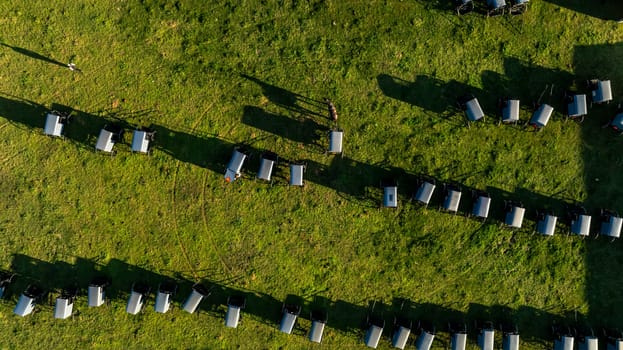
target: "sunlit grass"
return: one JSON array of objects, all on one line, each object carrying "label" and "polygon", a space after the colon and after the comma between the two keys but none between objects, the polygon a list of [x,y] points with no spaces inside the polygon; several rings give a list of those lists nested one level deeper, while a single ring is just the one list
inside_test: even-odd
[{"label": "sunlit grass", "polygon": [[[437,323],[440,333],[436,348],[446,346],[445,321],[461,311],[471,327],[473,318],[504,319],[503,306],[522,329],[526,348],[543,348],[553,319],[573,321],[575,314],[594,320],[620,302],[619,297],[598,290],[615,290],[601,264],[619,262],[618,243],[590,242],[562,235],[547,240],[531,234],[531,220],[524,231],[512,232],[498,227],[503,195],[520,199],[532,210],[542,206],[561,210],[561,203],[588,202],[590,210],[605,206],[621,210],[617,147],[622,142],[600,127],[616,106],[596,106],[585,124],[562,121],[559,96],[579,71],[592,73],[589,53],[578,57],[575,47],[618,43],[623,35],[618,25],[537,0],[524,16],[492,18],[474,14],[459,18],[430,1],[359,2],[153,1],[9,2],[1,4],[0,41],[62,63],[76,62],[81,74],[5,46],[0,47],[0,199],[0,265],[7,269],[19,259],[41,262],[17,278],[20,287],[35,280],[51,289],[89,280],[88,273],[73,273],[88,261],[113,277],[113,300],[104,308],[88,309],[83,295],[76,304],[79,314],[69,321],[54,321],[49,304],[24,320],[11,314],[19,289],[0,305],[0,333],[6,348],[308,348],[309,320],[301,320],[294,336],[281,335],[276,328],[282,301],[294,294],[309,304],[321,297],[330,303],[325,348],[362,347],[358,328],[371,301],[390,320],[404,298],[410,301],[411,316]],[[131,281],[145,279],[155,288],[162,277],[212,281],[219,286],[201,314],[189,315],[177,308],[165,315],[153,313],[153,298],[140,316],[127,315],[124,308]],[[408,202],[417,173],[492,192],[494,217],[486,223],[438,212],[435,203],[425,210]],[[130,154],[128,145],[118,145],[114,158],[92,152],[96,134],[83,139],[78,129],[98,126],[117,117],[132,125],[154,125],[160,128],[152,156]],[[556,83],[555,95],[543,97],[558,110],[542,133],[527,133],[520,127],[498,126],[494,111],[497,98],[509,94],[523,98],[522,121],[529,119],[531,104],[550,83]],[[42,135],[43,117],[34,111],[65,105],[89,116],[68,126],[66,139],[51,139]],[[325,132],[331,125],[320,102],[325,95],[335,101],[345,135],[344,157],[325,155]],[[468,90],[479,97],[487,113],[487,122],[467,129],[462,115],[453,109],[454,98]],[[245,144],[257,151],[245,166],[243,179],[226,186],[222,173],[234,144]],[[238,330],[223,326],[224,298],[232,291],[250,292],[249,307]],[[277,152],[283,160],[272,186],[253,179],[262,149]],[[389,174],[399,177],[400,209],[380,210],[379,178]],[[307,160],[306,188],[287,188],[287,160]],[[383,75],[404,80],[404,96],[393,95],[381,84]],[[259,111],[281,122],[254,123],[247,111]],[[615,94],[623,90],[623,74],[609,71]],[[462,212],[469,208],[469,193],[464,193]],[[177,299],[183,301],[189,288],[185,283]],[[607,320],[623,321],[614,311]]]}]

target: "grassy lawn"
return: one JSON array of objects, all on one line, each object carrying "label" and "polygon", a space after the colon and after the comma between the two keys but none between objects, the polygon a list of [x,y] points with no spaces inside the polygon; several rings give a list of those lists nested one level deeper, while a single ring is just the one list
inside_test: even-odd
[{"label": "grassy lawn", "polygon": [[[361,325],[372,303],[388,322],[381,348],[388,348],[392,316],[401,308],[411,318],[434,323],[439,331],[434,348],[448,347],[447,321],[467,322],[471,330],[470,347],[476,347],[474,321],[515,322],[522,333],[522,349],[551,348],[550,326],[553,322],[594,328],[623,326],[621,287],[623,262],[620,242],[567,236],[561,219],[556,236],[547,239],[533,234],[535,208],[548,208],[563,216],[565,205],[579,201],[595,214],[602,207],[623,211],[621,138],[601,127],[615,111],[623,85],[623,26],[602,18],[613,11],[600,4],[597,12],[578,1],[534,1],[524,16],[487,18],[480,13],[457,17],[445,1],[205,1],[201,0],[13,1],[0,2],[0,144],[0,267],[19,274],[0,306],[0,335],[2,348],[156,348],[247,349],[308,348],[309,310],[316,304],[328,308],[329,320],[322,347],[333,349],[363,348]],[[20,292],[31,282],[48,288],[52,303],[61,288],[76,285],[84,288],[98,271],[112,277],[108,306],[90,310],[83,294],[76,303],[76,317],[62,321],[53,319],[53,304],[39,305],[40,312],[21,319],[11,313]],[[167,277],[181,281],[176,303],[185,299],[193,282],[202,281],[215,287],[197,315],[176,308],[164,315],[153,312],[153,297],[137,317],[124,312],[132,282],[145,281],[154,289]],[[562,92],[571,86],[581,90],[587,78],[611,78],[616,103],[592,107],[584,124],[563,120]],[[552,120],[541,133],[528,132],[523,126],[497,126],[496,99],[506,95],[521,98],[524,122],[547,84],[555,86],[540,99],[557,108]],[[408,203],[419,173],[460,184],[465,190],[458,216],[437,211],[439,198],[427,209]],[[152,156],[130,153],[131,132],[127,132],[114,157],[93,152],[99,129],[112,120],[131,128],[151,125],[157,132]],[[323,96],[335,101],[345,135],[344,156],[325,155],[329,127]],[[519,199],[530,209],[524,230],[512,231],[500,227],[503,199]],[[462,114],[453,106],[457,97],[469,91],[478,97],[487,115],[486,122],[467,128]],[[234,146],[243,144],[253,152],[241,179],[230,185],[223,181],[224,170]],[[63,140],[42,135],[45,112],[51,108],[75,113]],[[280,334],[277,325],[283,300],[299,300],[305,305],[294,335]],[[487,190],[493,198],[491,219],[484,224],[465,215],[471,208],[469,189]],[[226,297],[233,293],[247,293],[247,307],[238,330],[223,326]],[[277,152],[282,159],[271,186],[254,179],[262,150]],[[381,211],[379,181],[388,176],[399,181],[400,208]],[[288,160],[307,162],[306,187],[288,188]],[[73,61],[81,71],[73,72],[63,65]]]}]

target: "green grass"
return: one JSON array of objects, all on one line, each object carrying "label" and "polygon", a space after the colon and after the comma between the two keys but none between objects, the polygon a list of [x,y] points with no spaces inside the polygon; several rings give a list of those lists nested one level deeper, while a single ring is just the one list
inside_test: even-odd
[{"label": "green grass", "polygon": [[[360,325],[372,301],[388,321],[406,298],[405,310],[411,317],[435,322],[440,332],[435,349],[447,345],[446,321],[456,319],[514,320],[521,329],[523,349],[550,347],[549,327],[553,321],[603,326],[622,326],[619,270],[623,260],[620,244],[560,235],[547,239],[531,234],[532,221],[518,233],[499,228],[502,198],[519,198],[531,209],[544,206],[561,212],[565,203],[584,202],[590,210],[606,207],[622,210],[620,138],[601,128],[616,106],[595,106],[584,124],[562,121],[560,95],[566,87],[597,76],[612,78],[615,99],[623,89],[621,67],[623,28],[589,15],[577,0],[565,9],[546,1],[534,1],[526,15],[491,19],[477,14],[457,18],[441,1],[159,1],[60,1],[2,2],[0,61],[0,234],[0,266],[20,272],[9,299],[0,302],[0,335],[5,348],[308,348],[309,321],[301,318],[294,336],[282,335],[276,328],[282,301],[296,297],[305,302],[304,317],[313,303],[329,305],[329,323],[322,346],[333,349],[362,348]],[[85,285],[97,269],[113,277],[110,305],[89,310],[84,295],[77,302],[78,315],[66,322],[52,319],[52,305],[23,319],[11,314],[18,295],[27,284],[35,281],[54,291],[69,284]],[[407,202],[417,173],[492,192],[494,218],[484,225],[467,218],[416,207]],[[166,277],[184,279],[177,300],[185,299],[191,282],[205,280],[217,286],[199,314],[189,315],[177,308],[164,316],[153,312],[153,299],[138,317],[125,314],[125,301],[133,280],[145,280],[154,287]],[[550,83],[556,84],[553,97],[545,97],[558,111],[542,133],[525,132],[521,127],[496,126],[494,111],[497,97],[508,94],[523,98],[522,121],[530,118],[529,103]],[[129,153],[130,133],[114,158],[92,152],[99,128],[117,118],[129,126],[154,125],[158,132],[154,153],[148,157]],[[272,186],[252,180],[261,150],[275,150],[283,160],[307,160],[306,188],[287,188],[287,168],[283,161]],[[344,157],[325,156],[325,131],[331,125],[320,102],[325,95],[334,99],[346,137]],[[77,112],[64,140],[42,136],[43,114],[47,108],[71,108]],[[488,115],[486,123],[466,129],[462,115],[451,108],[457,96],[469,90],[478,96]],[[223,182],[223,169],[235,144],[245,144],[255,151],[241,180],[228,185]],[[248,292],[248,306],[239,330],[226,329],[222,323],[225,297],[234,292]],[[400,180],[400,209],[379,211],[379,179],[390,174]],[[74,73],[54,62],[75,62],[83,73]],[[462,210],[468,209],[469,196],[464,194]],[[379,348],[390,348],[386,337]]]}]

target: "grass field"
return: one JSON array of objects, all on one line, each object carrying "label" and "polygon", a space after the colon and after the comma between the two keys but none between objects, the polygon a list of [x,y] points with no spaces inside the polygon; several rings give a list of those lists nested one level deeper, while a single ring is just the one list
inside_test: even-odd
[{"label": "grass field", "polygon": [[[623,89],[623,26],[602,18],[618,5],[587,5],[580,1],[534,1],[524,16],[491,18],[478,14],[457,17],[445,1],[217,1],[185,0],[35,1],[0,2],[0,65],[0,267],[19,273],[7,299],[0,302],[0,343],[3,348],[95,348],[300,349],[313,347],[306,338],[309,308],[320,304],[330,311],[322,347],[332,349],[364,348],[360,327],[371,304],[387,319],[386,336],[378,348],[389,348],[390,322],[400,307],[412,318],[435,323],[439,332],[433,348],[448,347],[447,321],[465,321],[471,329],[470,347],[475,347],[474,320],[512,321],[520,327],[523,349],[551,348],[550,326],[555,323],[594,327],[623,327],[621,287],[623,262],[621,242],[567,236],[562,221],[554,238],[533,235],[534,208],[549,208],[562,215],[566,203],[581,202],[593,213],[603,207],[623,211],[621,138],[601,127],[615,111],[617,105],[594,106],[584,124],[563,121],[561,95],[568,86],[581,89],[586,78],[611,78],[616,103]],[[38,306],[42,311],[21,319],[11,313],[20,292],[30,283],[40,283],[55,298],[61,288],[73,285],[85,287],[98,270],[113,278],[107,307],[88,309],[84,294],[76,303],[77,316],[65,321],[53,320],[51,303]],[[492,193],[492,218],[483,224],[464,215],[472,206],[465,192],[459,216],[409,204],[418,173]],[[132,281],[147,281],[153,288],[169,277],[181,281],[176,301],[184,301],[193,282],[202,281],[215,287],[199,314],[187,314],[178,307],[164,315],[153,312],[153,297],[139,316],[126,314],[125,305]],[[508,95],[522,98],[524,122],[546,84],[554,84],[553,93],[542,98],[558,110],[542,133],[527,132],[522,126],[498,126],[495,111],[497,98]],[[129,128],[151,125],[158,131],[152,156],[130,153],[131,131],[113,157],[93,152],[99,129],[114,120]],[[326,132],[331,126],[321,99],[326,96],[335,101],[345,135],[344,156],[326,156]],[[513,232],[499,227],[503,202],[507,198],[521,200],[530,210],[525,229]],[[487,122],[466,128],[463,115],[453,107],[456,97],[467,92],[475,93],[487,113]],[[46,110],[74,110],[65,139],[52,139],[41,134]],[[227,185],[222,178],[232,149],[242,143],[254,152],[239,181]],[[299,300],[306,306],[293,336],[276,330],[283,300]],[[248,301],[239,329],[226,329],[223,324],[226,297],[233,293],[246,293]],[[282,159],[273,186],[253,180],[263,150],[276,151]],[[379,181],[387,176],[399,180],[400,209],[381,211]],[[307,161],[306,188],[288,188],[287,160]],[[74,62],[82,72],[71,72],[64,64]]]}]

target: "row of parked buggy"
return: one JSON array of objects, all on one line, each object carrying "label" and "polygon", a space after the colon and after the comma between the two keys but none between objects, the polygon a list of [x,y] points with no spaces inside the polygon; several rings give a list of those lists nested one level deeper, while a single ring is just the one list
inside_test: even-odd
[{"label": "row of parked buggy", "polygon": [[[397,316],[394,320],[390,338],[391,344],[394,348],[403,349],[411,342],[409,338],[412,331],[417,331],[419,335],[414,342],[417,350],[430,350],[435,339],[436,331],[435,327],[429,324],[417,322],[415,324],[409,319]],[[576,349],[583,350],[598,350],[600,337],[596,336],[592,329],[587,329],[581,332],[572,327],[554,325],[552,329],[553,340],[553,350],[572,350]],[[518,328],[514,325],[508,324],[503,324],[496,328],[494,324],[488,321],[481,324],[475,323],[475,327],[477,331],[477,345],[482,350],[492,350],[501,348],[495,346],[495,334],[498,329],[502,334],[502,350],[519,350],[520,336]],[[376,316],[369,316],[364,338],[365,345],[372,348],[376,348],[381,340],[385,325],[385,320]],[[450,350],[465,350],[468,337],[468,330],[466,324],[449,323],[447,329],[450,335]],[[602,338],[606,340],[607,350],[618,350],[623,349],[623,333],[617,330],[604,329]]]},{"label": "row of parked buggy", "polygon": [[[46,301],[50,295],[47,290],[36,284],[30,284],[21,294],[13,311],[16,315],[24,317],[33,313],[37,305]],[[74,304],[81,291],[76,287],[61,290],[54,302],[54,319],[67,319],[74,315]],[[106,298],[106,291],[112,282],[107,277],[99,276],[92,280],[87,289],[87,307],[101,307],[111,300]],[[133,283],[126,306],[126,312],[133,315],[140,313],[150,296],[151,288],[147,283]],[[171,309],[173,298],[176,294],[178,286],[174,281],[166,281],[160,284],[155,294],[154,311],[158,313],[166,313]],[[197,311],[201,302],[211,294],[211,290],[202,284],[193,285],[192,290],[181,306],[182,310],[192,314]],[[245,307],[246,299],[242,296],[231,296],[228,300],[228,309],[225,323],[229,327],[237,327],[240,317],[240,311]],[[8,289],[15,279],[15,275],[2,270],[0,274],[0,298],[4,297]]]},{"label": "row of parked buggy", "polygon": [[[114,147],[116,143],[120,142],[125,131],[123,127],[116,123],[108,123],[100,131],[95,146],[96,151],[112,154],[114,153]],[[63,137],[66,125],[70,123],[71,117],[70,113],[53,110],[46,113],[46,119],[43,131],[46,135],[54,137]],[[131,152],[148,154],[151,150],[151,146],[155,136],[155,130],[145,127],[141,127],[134,130],[131,146]]]},{"label": "row of parked buggy", "polygon": [[[498,16],[507,13],[513,15],[523,14],[527,10],[528,6],[529,0],[509,0],[508,4],[506,0],[486,0],[486,6],[485,11],[488,16]],[[455,0],[456,4],[456,11],[460,16],[471,12],[478,8],[481,4],[472,0]]]},{"label": "row of parked buggy", "polygon": [[[245,162],[250,156],[250,152],[243,147],[235,147],[226,168],[224,178],[226,182],[232,182],[242,176],[242,168]],[[268,151],[261,154],[260,161],[260,165],[256,177],[257,179],[269,182],[272,181],[273,172],[280,160],[278,155],[272,152]],[[305,186],[304,175],[307,166],[305,162],[295,161],[289,161],[289,168],[290,172],[289,183],[292,186]],[[344,131],[338,128],[334,128],[328,132],[328,147],[326,152],[329,154],[342,154],[343,150],[343,141]]]},{"label": "row of parked buggy", "polygon": [[[66,319],[74,316],[74,304],[79,295],[80,290],[74,287],[63,289],[52,303],[48,291],[36,284],[30,284],[21,294],[13,311],[18,316],[25,317],[35,312],[37,305],[43,303],[48,299],[50,304],[54,305],[54,319]],[[133,283],[126,305],[126,312],[135,315],[143,311],[145,305],[150,298],[151,288],[147,283]],[[106,291],[112,282],[107,278],[101,276],[94,279],[87,287],[87,307],[101,307],[111,300],[106,298]],[[172,307],[172,301],[177,292],[178,286],[174,281],[166,281],[160,284],[155,294],[154,311],[158,313],[167,313]],[[241,319],[242,311],[246,306],[246,297],[242,294],[231,294],[227,300],[227,310],[225,316],[225,326],[231,328],[237,328]],[[211,295],[211,289],[202,284],[198,283],[192,286],[192,291],[181,305],[181,309],[192,314],[198,310],[201,302]],[[302,310],[302,305],[284,303],[282,309],[282,316],[279,326],[280,331],[289,334],[293,332],[296,321]],[[319,308],[311,311],[310,316],[312,324],[309,334],[310,341],[321,343],[327,318],[327,311]],[[0,298],[4,298],[16,275],[1,270],[0,275]]]},{"label": "row of parked buggy", "polygon": [[[593,217],[582,205],[568,205],[561,221],[567,224],[568,231],[573,234],[584,237],[590,236],[595,230],[591,226]],[[598,215],[599,220],[597,231],[599,235],[614,239],[620,237],[623,224],[623,219],[616,211],[607,209],[600,209]],[[438,200],[440,210],[457,215],[463,194],[463,190],[460,185],[451,183],[441,183],[442,198]],[[501,224],[512,229],[521,229],[526,215],[526,209],[521,201],[504,200],[504,217]],[[427,208],[434,200],[433,196],[438,187],[436,180],[426,176],[419,176],[417,182],[417,191],[411,196],[412,201]],[[489,217],[492,199],[487,191],[471,190],[472,207],[467,215],[486,222]],[[559,217],[553,210],[539,209],[536,212],[536,224],[533,231],[546,236],[553,236],[556,230]],[[250,153],[241,147],[236,147],[233,151],[225,171],[225,181],[230,182],[236,180],[241,176],[242,168]],[[398,208],[399,203],[398,182],[392,179],[383,179],[380,185],[382,192],[381,206],[385,208]],[[256,178],[265,181],[272,181],[273,171],[280,157],[271,152],[265,152],[261,155],[260,164]],[[302,162],[289,162],[290,173],[289,182],[290,186],[304,186],[304,176],[306,165]],[[338,154],[342,152],[343,131],[336,129],[329,131],[329,145],[328,152]],[[623,112],[619,115],[623,121]]]},{"label": "row of parked buggy", "polygon": [[[582,205],[568,205],[563,220],[567,224],[570,233],[584,237],[589,236],[593,231],[591,230],[592,216]],[[616,211],[605,209],[599,209],[599,226],[598,231],[599,235],[614,239],[620,237],[623,220]],[[449,183],[441,184],[442,195],[438,205],[441,210],[452,214],[458,214],[463,191],[460,185]],[[521,201],[504,200],[504,217],[501,223],[506,227],[513,229],[521,229],[523,225],[526,209]],[[483,221],[488,220],[492,199],[487,191],[471,190],[472,207],[467,215]],[[433,201],[433,195],[438,186],[433,178],[420,176],[418,180],[417,190],[412,197],[413,202],[426,207]],[[536,213],[536,225],[534,229],[537,233],[547,236],[553,236],[557,227],[558,217],[554,211],[546,209],[538,209]],[[383,180],[381,184],[383,195],[382,206],[386,208],[398,208],[398,183],[393,180]]]},{"label": "row of parked buggy", "polygon": [[[385,318],[373,308],[368,312],[363,328],[363,343],[369,348],[377,348],[385,334],[389,335],[389,340],[394,348],[403,349],[412,344],[419,350],[430,350],[434,343],[436,335],[436,327],[428,322],[415,322],[403,314],[397,314],[393,319],[393,324],[390,330],[386,330]],[[591,330],[579,332],[570,327],[553,327],[554,341],[554,350],[574,350],[576,341],[580,350],[597,350],[599,339]],[[39,303],[44,303],[48,295],[47,291],[37,285],[31,284],[22,292],[14,309],[15,314],[22,317],[30,315]],[[79,294],[78,288],[62,289],[54,303],[54,319],[66,319],[74,316],[74,304]],[[311,325],[306,335],[311,342],[321,343],[328,320],[328,312],[326,308],[318,307],[310,309],[309,318]],[[150,296],[151,287],[147,284],[136,283],[132,285],[125,312],[135,315],[143,311],[144,307]],[[237,328],[241,320],[242,313],[246,306],[246,297],[242,294],[231,294],[227,300],[227,310],[224,317],[225,326],[229,328]],[[302,304],[283,302],[281,310],[281,315],[277,328],[283,333],[292,334],[303,309]],[[103,306],[111,300],[106,298],[106,291],[111,281],[105,277],[97,277],[87,287],[87,303],[90,308]],[[154,311],[158,313],[167,313],[172,307],[172,301],[177,291],[177,284],[173,281],[167,281],[160,284],[155,294]],[[211,289],[201,284],[194,284],[191,292],[181,305],[181,309],[191,314],[197,311],[201,302],[211,294]],[[480,327],[476,323],[478,347],[483,350],[494,350],[496,328],[492,322],[484,322]],[[468,330],[465,324],[451,324],[447,325],[450,336],[450,350],[465,350],[468,342]],[[503,336],[502,350],[518,350],[520,342],[519,331],[515,325],[502,324],[499,328]],[[621,332],[608,330],[603,333],[608,350],[623,350],[623,336]],[[0,272],[0,299],[4,296],[13,281],[15,275],[5,272]],[[412,333],[418,335],[412,338]]]},{"label": "row of parked buggy", "polygon": [[[565,116],[570,119],[581,122],[588,113],[588,105],[610,103],[613,98],[610,80],[593,79],[588,82],[589,94],[567,91],[564,97]],[[122,126],[110,122],[101,129],[95,145],[95,151],[113,154],[114,145],[120,141],[125,130]],[[469,126],[473,122],[485,121],[485,114],[477,98],[472,94],[467,94],[457,99],[457,104],[464,112]],[[520,120],[520,100],[512,97],[505,97],[499,101],[498,113],[501,123],[508,124],[517,124]],[[62,137],[65,125],[69,123],[71,116],[68,112],[49,111],[46,116],[44,134],[55,137]],[[141,153],[149,153],[155,137],[155,130],[145,127],[134,129],[131,146],[132,152]],[[242,148],[236,148],[227,166],[224,178],[229,183],[241,176],[241,169],[249,153]],[[547,103],[536,103],[534,112],[527,123],[536,130],[540,130],[546,126],[555,109]],[[271,181],[272,172],[278,161],[278,156],[271,152],[265,152],[262,156],[257,178],[262,180]],[[343,146],[343,130],[336,127],[329,131],[327,153],[334,154],[341,154]],[[304,186],[303,175],[306,167],[304,163],[296,162],[290,162],[290,184],[294,186]],[[618,110],[606,125],[619,132],[623,132],[623,109],[620,105]]]},{"label": "row of parked buggy", "polygon": [[[30,284],[21,294],[14,309],[14,314],[23,317],[33,313],[37,304],[44,302],[50,296],[47,290],[36,284]],[[62,289],[54,302],[54,318],[61,319],[67,319],[74,314],[74,303],[80,291],[77,287]],[[87,291],[88,307],[99,307],[109,301],[106,297],[106,290],[110,284],[110,280],[105,277],[97,277],[89,284]],[[136,283],[132,286],[125,310],[130,314],[139,314],[150,294],[151,287],[143,283]],[[165,313],[170,310],[173,296],[177,293],[177,283],[168,281],[160,284],[156,293],[154,307],[155,312]],[[201,284],[195,284],[191,293],[182,305],[182,309],[193,314],[197,309],[201,300],[210,294],[209,290]],[[13,282],[15,275],[7,272],[0,272],[0,299],[6,294],[8,288]]]},{"label": "row of parked buggy", "polygon": [[[567,119],[582,122],[587,115],[589,106],[596,104],[609,104],[613,99],[613,95],[610,80],[604,80],[594,79],[587,82],[587,93],[575,91],[566,91],[564,95],[564,114]],[[477,98],[472,94],[466,94],[457,99],[457,105],[465,114],[468,124],[479,121],[485,121],[485,114]],[[516,124],[520,122],[520,100],[512,97],[506,97],[499,100],[498,109],[497,113],[499,117],[500,122],[506,124]],[[534,104],[534,111],[527,124],[538,131],[545,127],[551,118],[555,108],[546,103],[540,103],[540,101]],[[615,114],[606,125],[619,132],[623,132],[623,110],[620,105]]]}]

